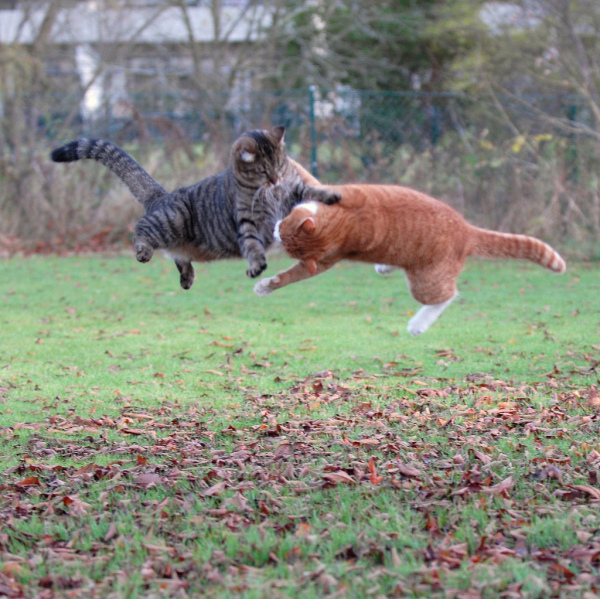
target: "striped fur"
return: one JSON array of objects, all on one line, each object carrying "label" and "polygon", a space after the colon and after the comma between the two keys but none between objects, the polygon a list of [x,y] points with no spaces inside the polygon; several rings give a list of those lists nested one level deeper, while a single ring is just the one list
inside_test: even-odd
[{"label": "striped fur", "polygon": [[[340,260],[345,259],[375,263],[377,272],[386,273],[396,268],[404,269],[411,293],[423,306],[409,322],[408,329],[412,335],[421,334],[431,326],[457,295],[456,280],[468,256],[475,255],[486,257],[527,259],[558,273],[564,272],[566,266],[559,254],[546,244],[532,237],[494,232],[472,226],[456,211],[446,204],[414,190],[400,186],[355,184],[329,187],[341,193],[342,200],[333,207],[311,202],[298,205],[277,226],[284,249],[299,263],[274,277],[263,279],[254,286],[257,295],[266,295],[284,286],[323,272]],[[305,200],[310,200],[310,193],[305,193]]]},{"label": "striped fur", "polygon": [[535,238],[524,235],[504,233],[471,227],[473,243],[469,254],[489,258],[508,258],[529,260],[557,273],[563,273],[566,269],[566,265],[562,257],[547,244]]},{"label": "striped fur", "polygon": [[[82,139],[71,142],[53,151],[51,157],[54,162],[71,162],[81,159],[93,159],[101,163],[122,180],[137,200],[144,206],[145,215],[136,223],[134,245],[139,262],[148,262],[156,249],[166,250],[174,259],[180,274],[180,283],[185,290],[191,287],[195,276],[191,261],[204,261],[243,256],[249,263],[246,275],[256,278],[266,267],[265,249],[273,242],[272,232],[275,222],[288,214],[296,203],[301,202],[307,187],[301,176],[313,183],[314,179],[301,168],[297,170],[285,154],[284,127],[275,127],[268,130],[253,130],[245,132],[232,145],[229,168],[219,174],[206,178],[191,186],[179,188],[170,193],[161,186],[125,151],[108,141],[97,139]],[[339,200],[339,193],[324,189],[311,190],[312,196],[329,204]]]}]

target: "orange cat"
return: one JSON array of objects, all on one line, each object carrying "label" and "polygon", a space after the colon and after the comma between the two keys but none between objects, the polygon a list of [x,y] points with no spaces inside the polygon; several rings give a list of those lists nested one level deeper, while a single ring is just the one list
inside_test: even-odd
[{"label": "orange cat", "polygon": [[280,238],[287,253],[300,261],[289,269],[273,277],[260,280],[253,289],[260,296],[327,270],[338,261],[344,259],[375,263],[377,272],[384,273],[397,268],[404,269],[412,296],[424,306],[409,320],[408,331],[413,335],[419,335],[428,329],[457,295],[456,280],[468,255],[494,258],[518,258],[530,260],[557,273],[564,273],[566,266],[561,256],[545,243],[529,236],[500,233],[472,226],[453,208],[420,192],[404,187],[389,185],[350,184],[330,187],[342,193],[342,200],[333,206],[311,201],[297,205],[290,214],[276,225],[275,236]]}]

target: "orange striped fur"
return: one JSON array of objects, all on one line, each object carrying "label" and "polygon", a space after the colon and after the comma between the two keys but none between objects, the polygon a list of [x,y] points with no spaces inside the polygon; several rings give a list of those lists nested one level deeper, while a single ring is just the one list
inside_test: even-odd
[{"label": "orange striped fur", "polygon": [[300,204],[277,225],[283,246],[289,255],[299,260],[297,264],[274,277],[263,279],[254,287],[257,295],[266,295],[276,289],[325,271],[338,261],[344,259],[375,263],[377,272],[384,273],[399,267],[405,271],[411,293],[424,306],[409,322],[409,332],[416,336],[428,329],[457,294],[456,280],[468,256],[475,255],[490,258],[514,258],[530,260],[557,273],[565,272],[565,262],[550,246],[533,237],[495,232],[472,226],[456,211],[446,204],[415,190],[399,186],[385,185],[352,184],[329,187],[342,193],[342,201],[330,206],[314,202]]}]

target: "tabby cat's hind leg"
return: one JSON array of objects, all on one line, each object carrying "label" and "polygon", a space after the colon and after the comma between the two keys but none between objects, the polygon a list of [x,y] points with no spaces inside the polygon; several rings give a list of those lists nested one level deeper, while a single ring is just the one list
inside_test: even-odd
[{"label": "tabby cat's hind leg", "polygon": [[180,273],[180,284],[183,289],[188,290],[192,287],[194,280],[195,276],[195,272],[192,264],[190,261],[178,259],[175,259],[175,264],[178,269]]},{"label": "tabby cat's hind leg", "polygon": [[145,263],[150,261],[154,253],[154,249],[151,243],[148,239],[141,237],[136,236],[134,240],[134,247],[136,251],[136,259],[140,262]]},{"label": "tabby cat's hind leg", "polygon": [[136,251],[136,259],[140,262],[145,263],[150,261],[154,252],[160,245],[153,231],[153,228],[146,215],[138,220],[135,227],[134,247]]}]

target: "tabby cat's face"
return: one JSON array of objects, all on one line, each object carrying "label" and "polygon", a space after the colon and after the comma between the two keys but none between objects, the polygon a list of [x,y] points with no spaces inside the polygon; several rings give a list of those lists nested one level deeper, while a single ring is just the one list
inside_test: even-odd
[{"label": "tabby cat's face", "polygon": [[235,177],[246,185],[257,187],[270,187],[280,182],[280,171],[286,161],[285,145],[283,140],[285,127],[274,127],[267,130],[253,130],[245,132],[234,142],[231,152],[231,164]]}]

